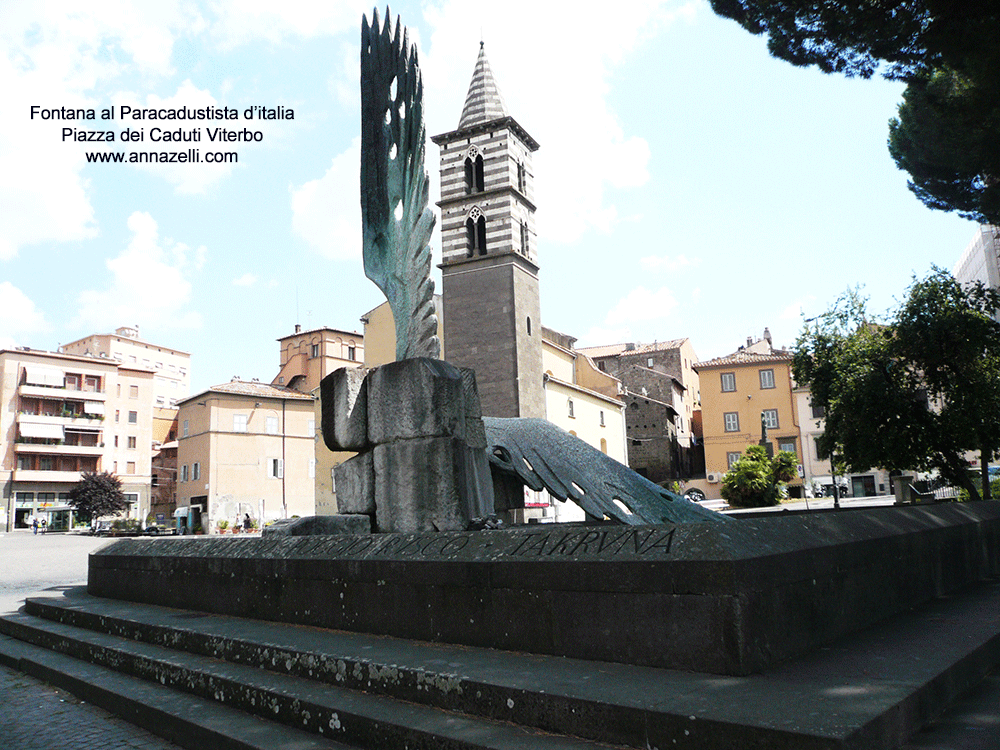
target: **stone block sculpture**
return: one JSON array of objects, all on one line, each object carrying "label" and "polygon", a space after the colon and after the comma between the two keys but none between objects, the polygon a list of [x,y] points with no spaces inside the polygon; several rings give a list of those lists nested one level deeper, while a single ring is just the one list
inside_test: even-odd
[{"label": "stone block sculpture", "polygon": [[474,375],[435,358],[410,358],[367,371],[342,369],[328,375],[321,383],[323,439],[331,450],[355,450],[360,452],[334,469],[339,513],[370,515],[375,529],[382,532],[463,530],[494,515],[494,502],[484,429]]}]

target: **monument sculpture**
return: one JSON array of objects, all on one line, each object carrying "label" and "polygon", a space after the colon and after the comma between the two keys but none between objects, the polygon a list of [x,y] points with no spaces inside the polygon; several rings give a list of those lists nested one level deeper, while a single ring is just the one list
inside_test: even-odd
[{"label": "monument sculpture", "polygon": [[434,285],[430,275],[431,259],[430,238],[436,219],[428,204],[428,177],[424,166],[425,132],[422,108],[422,83],[416,47],[409,44],[407,32],[398,19],[393,35],[388,7],[384,25],[380,27],[377,9],[370,27],[366,17],[362,17],[361,84],[362,139],[361,148],[361,199],[363,234],[363,254],[365,273],[385,294],[395,318],[397,361],[415,357],[439,358],[440,350],[433,299]]},{"label": "monument sculpture", "polygon": [[[330,374],[321,385],[323,436],[329,449],[359,452],[334,470],[343,531],[358,531],[357,515],[371,518],[370,527],[378,531],[444,531],[498,526],[497,511],[524,507],[523,485],[578,503],[593,520],[609,520],[631,525],[673,522],[725,521],[724,517],[650,483],[570,434],[541,419],[489,420],[491,439],[487,440],[473,371],[438,360],[440,350],[430,274],[431,252],[428,242],[436,219],[428,206],[421,77],[416,51],[398,17],[393,31],[388,10],[383,24],[375,10],[371,25],[363,17],[361,55],[362,132],[361,195],[365,273],[387,296],[396,328],[396,362],[374,370],[343,369]],[[300,531],[287,526],[288,533],[308,533],[304,525]],[[323,531],[329,524],[308,527]]]}]

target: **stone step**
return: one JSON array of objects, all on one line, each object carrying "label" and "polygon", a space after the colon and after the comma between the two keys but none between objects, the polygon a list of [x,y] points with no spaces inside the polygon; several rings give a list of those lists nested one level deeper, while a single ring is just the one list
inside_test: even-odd
[{"label": "stone step", "polygon": [[740,678],[496,651],[249,620],[90,597],[77,588],[64,596],[28,600],[25,609],[38,615],[149,642],[415,702],[511,722],[538,729],[633,747],[894,748],[1000,663],[1000,585],[994,582],[936,602],[765,673]]},{"label": "stone step", "polygon": [[506,723],[473,717],[336,686],[193,653],[171,649],[18,613],[0,617],[0,632],[16,639],[95,665],[237,709],[283,725],[361,748],[452,748],[456,750],[535,748],[547,750],[609,747],[587,741],[537,732]]},{"label": "stone step", "polygon": [[[239,710],[86,662],[0,634],[0,663],[49,683],[182,747],[194,750],[351,750],[349,746],[260,718]],[[67,726],[64,747],[73,747],[73,726]]]}]

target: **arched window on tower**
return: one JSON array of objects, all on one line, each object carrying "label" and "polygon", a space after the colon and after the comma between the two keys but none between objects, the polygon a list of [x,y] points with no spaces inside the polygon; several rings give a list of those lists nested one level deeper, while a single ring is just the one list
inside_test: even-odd
[{"label": "arched window on tower", "polygon": [[471,194],[484,191],[484,162],[482,154],[478,152],[478,149],[470,148],[464,164],[466,193]]},{"label": "arched window on tower", "polygon": [[473,207],[469,214],[465,224],[467,236],[467,257],[472,257],[476,255],[484,255],[487,253],[486,242],[486,222],[485,217],[482,212],[478,207]]}]

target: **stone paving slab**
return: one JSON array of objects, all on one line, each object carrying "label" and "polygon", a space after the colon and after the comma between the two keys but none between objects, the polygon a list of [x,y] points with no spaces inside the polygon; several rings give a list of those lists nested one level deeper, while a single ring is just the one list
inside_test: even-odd
[{"label": "stone paving slab", "polygon": [[[138,679],[0,635],[0,667],[14,668],[68,691],[94,705],[114,713],[133,724],[153,732],[190,750],[351,750],[348,746],[263,720],[240,711]],[[106,748],[100,741],[102,731],[87,726],[82,747]],[[49,748],[74,747],[66,741],[72,737],[72,724],[61,726],[65,739]],[[26,731],[22,728],[13,730],[23,736]]]},{"label": "stone paving slab", "polygon": [[0,747],[15,750],[181,750],[180,746],[172,743],[117,717],[102,709],[84,702],[67,692],[4,666],[0,666],[0,743]]},{"label": "stone paving slab", "polygon": [[[680,738],[678,746],[701,747],[713,737],[732,736],[733,727],[751,728],[764,747],[897,747],[920,724],[938,713],[1000,663],[1000,584],[991,584],[901,617],[808,656],[753,677],[727,677],[422,643],[391,638],[251,621],[99,599],[80,594],[50,599],[55,605],[98,615],[201,633],[217,641],[253,642],[357,665],[365,679],[389,666],[396,685],[406,683],[397,676],[407,670],[444,678],[464,687],[464,696],[483,696],[479,705],[470,697],[464,709],[521,723],[553,714],[570,726],[544,728],[592,736],[596,726],[582,727],[585,722],[617,730],[624,726],[647,737]],[[391,692],[391,683],[375,686]]]}]

